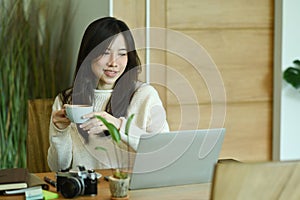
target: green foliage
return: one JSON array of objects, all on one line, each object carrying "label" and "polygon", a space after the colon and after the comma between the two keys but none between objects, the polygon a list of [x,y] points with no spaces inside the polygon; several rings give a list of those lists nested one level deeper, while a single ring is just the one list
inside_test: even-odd
[{"label": "green foliage", "polygon": [[[0,109],[0,168],[26,167],[26,146],[27,124],[27,102],[29,98],[48,98],[53,97],[57,94],[58,88],[56,83],[63,83],[58,79],[65,80],[68,76],[61,72],[69,73],[68,68],[70,61],[70,50],[67,49],[69,44],[69,26],[72,14],[69,1],[64,1],[58,5],[60,1],[42,0],[32,0],[28,1],[20,0],[0,0],[0,90],[1,94]],[[64,77],[56,76],[56,74],[66,75]],[[67,86],[62,84],[63,88]]]},{"label": "green foliage", "polygon": [[115,178],[122,179],[126,179],[128,177],[128,173],[123,171],[121,171],[118,169],[117,168],[113,175]]},{"label": "green foliage", "polygon": [[97,146],[99,147],[95,147],[96,151],[97,150],[107,151],[107,149],[103,147]]},{"label": "green foliage", "polygon": [[[131,122],[134,117],[134,114],[132,114],[132,116],[131,114],[127,120],[127,122],[125,128],[125,135],[129,136],[128,135]],[[129,140],[129,137],[128,138]]]},{"label": "green foliage", "polygon": [[295,60],[294,62],[293,60],[294,67],[289,67],[284,71],[283,76],[284,80],[288,82],[290,84],[295,88],[297,89],[300,88],[300,62],[299,60]]},{"label": "green foliage", "polygon": [[110,134],[111,135],[114,142],[119,143],[121,139],[121,136],[119,130],[111,123],[110,123],[104,118],[100,116],[97,116],[98,120],[99,118],[107,128]]},{"label": "green foliage", "polygon": [[[121,135],[118,129],[111,123],[110,123],[104,118],[100,116],[95,116],[99,119],[100,119],[107,128],[109,133],[112,137],[113,143],[114,141],[117,145],[120,143],[121,139]],[[125,172],[119,169],[115,169],[117,170],[113,173],[114,178],[125,179],[128,177],[128,172]],[[129,146],[129,130],[134,114],[133,114],[128,117],[125,127],[125,133],[127,136],[127,143]],[[105,151],[107,154],[107,149],[106,149],[103,147],[97,147],[94,149]],[[116,151],[115,150],[116,156],[118,159],[118,155]],[[129,150],[128,148],[128,152],[129,154]],[[128,156],[128,160],[129,162],[129,158]]]}]

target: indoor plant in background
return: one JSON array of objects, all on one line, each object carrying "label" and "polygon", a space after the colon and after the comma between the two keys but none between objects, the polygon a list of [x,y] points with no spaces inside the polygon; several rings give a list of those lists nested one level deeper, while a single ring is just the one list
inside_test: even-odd
[{"label": "indoor plant in background", "polygon": [[70,62],[70,28],[73,12],[70,4],[70,0],[61,1],[57,0],[0,0],[0,91],[1,95],[0,99],[0,168],[26,167],[26,146],[27,124],[27,103],[28,99],[43,98],[53,98],[61,88],[58,88],[58,82],[60,87],[68,87],[69,84],[68,79],[71,67]]},{"label": "indoor plant in background", "polygon": [[[129,130],[131,122],[134,116],[134,114],[132,114],[127,120],[125,127],[125,134],[127,137],[127,151],[128,155],[126,159],[128,159],[128,165],[129,166],[124,169],[121,165],[122,161],[123,158],[118,155],[118,151],[121,151],[121,136],[119,131],[113,124],[108,122],[107,120],[100,116],[97,116],[98,120],[99,118],[107,128],[109,133],[110,134],[115,147],[115,152],[117,160],[118,168],[114,169],[112,175],[108,177],[109,181],[109,184],[112,197],[111,199],[115,200],[120,199],[127,199],[129,198],[128,193],[130,176],[129,175],[130,171],[129,170],[130,163],[129,136]],[[96,149],[106,151],[107,154],[107,149],[106,149],[102,147],[96,147]]]},{"label": "indoor plant in background", "polygon": [[289,67],[284,71],[283,76],[284,80],[290,84],[296,89],[299,89],[300,87],[300,60],[294,60],[293,62],[294,66],[293,67]]}]

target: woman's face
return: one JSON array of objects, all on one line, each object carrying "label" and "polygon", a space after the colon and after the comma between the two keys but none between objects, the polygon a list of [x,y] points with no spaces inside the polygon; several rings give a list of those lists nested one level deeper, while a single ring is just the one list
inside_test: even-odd
[{"label": "woman's face", "polygon": [[105,51],[103,55],[101,55],[92,61],[92,70],[95,75],[99,80],[99,82],[97,88],[100,89],[111,89],[113,88],[116,81],[123,73],[126,67],[128,60],[127,50],[124,37],[122,34],[119,34],[112,42],[108,48]]}]

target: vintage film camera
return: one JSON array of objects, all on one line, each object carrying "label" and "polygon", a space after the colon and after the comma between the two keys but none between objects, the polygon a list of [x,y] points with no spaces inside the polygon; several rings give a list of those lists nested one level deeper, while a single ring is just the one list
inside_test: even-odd
[{"label": "vintage film camera", "polygon": [[77,171],[61,170],[58,172],[56,172],[56,182],[57,192],[59,192],[66,198],[72,198],[81,195],[89,195],[93,196],[97,195],[97,175],[95,171],[93,170],[86,170],[84,166],[77,166],[79,170]]}]

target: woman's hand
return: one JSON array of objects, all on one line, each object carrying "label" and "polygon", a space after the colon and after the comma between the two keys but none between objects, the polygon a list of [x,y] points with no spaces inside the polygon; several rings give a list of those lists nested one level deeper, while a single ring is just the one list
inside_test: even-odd
[{"label": "woman's hand", "polygon": [[67,118],[65,108],[60,109],[62,110],[58,110],[53,112],[52,121],[57,128],[60,129],[64,129],[68,126],[70,125],[71,121]]},{"label": "woman's hand", "polygon": [[93,112],[82,117],[91,119],[80,125],[80,129],[81,128],[86,131],[88,131],[89,134],[95,134],[103,132],[105,130],[107,130],[107,128],[102,122],[100,119],[96,118],[96,116],[100,116],[104,118],[109,122],[116,126],[118,128],[120,128],[122,120],[111,115],[106,112]]}]

